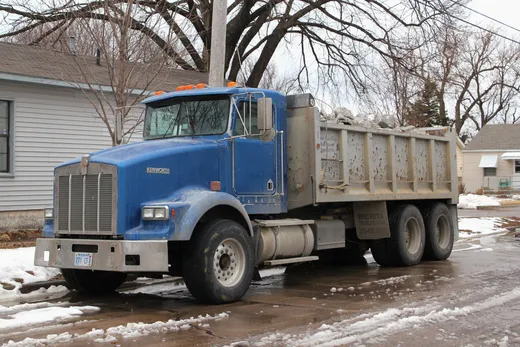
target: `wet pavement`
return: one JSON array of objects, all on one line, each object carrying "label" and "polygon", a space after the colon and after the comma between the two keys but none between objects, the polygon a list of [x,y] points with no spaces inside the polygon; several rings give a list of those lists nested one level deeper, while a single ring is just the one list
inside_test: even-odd
[{"label": "wet pavement", "polygon": [[[312,264],[290,268],[284,272],[277,270],[260,282],[255,282],[242,301],[228,305],[208,306],[197,304],[191,297],[185,287],[169,280],[155,283],[140,289],[144,293],[126,292],[95,300],[73,293],[49,302],[51,306],[98,306],[100,311],[60,321],[10,330],[0,330],[0,344],[21,341],[28,337],[41,340],[41,344],[60,345],[47,336],[54,334],[70,333],[72,337],[61,344],[71,346],[96,346],[109,345],[132,346],[208,346],[221,345],[252,346],[256,345],[271,346],[357,345],[382,346],[520,346],[520,242],[513,235],[482,237],[458,241],[450,260],[441,262],[425,262],[411,268],[381,268],[368,256],[368,266],[356,267],[328,267]],[[153,323],[157,321],[183,320],[196,317],[180,328],[159,330],[140,328],[141,336],[124,337],[116,332],[108,334],[107,329],[132,322]],[[94,329],[103,329],[99,336],[87,337],[83,335]],[[213,316],[206,321],[196,321],[199,315],[216,316],[225,313],[217,319]],[[104,344],[95,342],[96,338],[114,339]],[[28,346],[37,344],[33,341],[26,341]]]}]

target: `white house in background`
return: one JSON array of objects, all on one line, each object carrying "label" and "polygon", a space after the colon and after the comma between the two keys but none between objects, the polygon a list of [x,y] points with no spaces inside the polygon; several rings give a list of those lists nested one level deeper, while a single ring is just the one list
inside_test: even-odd
[{"label": "white house in background", "polygon": [[[78,64],[89,64],[81,69],[88,71],[89,83],[96,83],[108,93],[111,89],[106,67],[95,65],[95,57],[74,57],[69,54],[35,47],[0,42],[0,230],[16,228],[34,228],[43,223],[43,208],[52,206],[53,178],[53,169],[59,163],[88,153],[106,148],[112,145],[110,136],[105,125],[97,115],[92,104],[81,89],[83,75],[79,73]],[[179,85],[203,82],[207,81],[207,75],[197,72],[163,68],[152,84],[146,83],[152,90],[173,90]],[[136,133],[131,140],[141,140],[143,135]],[[139,81],[133,86],[137,88],[146,81]]]},{"label": "white house in background", "polygon": [[473,139],[463,150],[463,182],[467,192],[475,192],[481,188],[485,191],[491,191],[520,190],[520,125],[512,124],[488,124],[481,129]]}]

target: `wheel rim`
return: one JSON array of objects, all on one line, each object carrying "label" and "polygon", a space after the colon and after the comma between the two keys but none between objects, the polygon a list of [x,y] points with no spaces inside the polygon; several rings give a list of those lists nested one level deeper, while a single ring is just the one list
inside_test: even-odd
[{"label": "wheel rim", "polygon": [[405,235],[405,244],[407,249],[411,254],[415,254],[419,251],[421,243],[421,235],[419,222],[414,218],[410,218],[406,223],[404,237]]},{"label": "wheel rim", "polygon": [[450,224],[448,219],[445,215],[441,215],[438,219],[436,224],[435,233],[435,239],[439,247],[443,249],[447,247],[449,243],[450,235]]},{"label": "wheel rim", "polygon": [[234,239],[225,239],[220,243],[215,252],[213,265],[215,277],[216,277],[220,284],[226,287],[232,287],[238,284],[244,275],[245,269],[245,252],[241,244]]}]

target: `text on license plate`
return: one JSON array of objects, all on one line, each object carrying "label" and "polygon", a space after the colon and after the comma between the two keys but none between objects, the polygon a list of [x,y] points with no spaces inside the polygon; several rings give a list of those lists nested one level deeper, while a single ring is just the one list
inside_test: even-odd
[{"label": "text on license plate", "polygon": [[75,253],[75,255],[74,266],[91,267],[92,265],[92,253]]}]

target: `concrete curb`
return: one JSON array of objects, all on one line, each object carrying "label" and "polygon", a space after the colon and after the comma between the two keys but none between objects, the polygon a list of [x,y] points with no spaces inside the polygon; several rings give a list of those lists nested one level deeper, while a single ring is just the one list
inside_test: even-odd
[{"label": "concrete curb", "polygon": [[490,206],[477,206],[476,210],[493,210],[497,209],[512,208],[520,206],[520,204],[516,205],[508,205]]}]

